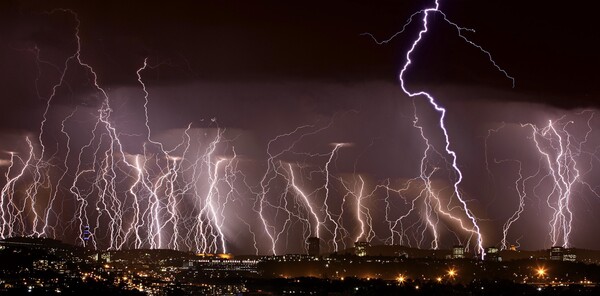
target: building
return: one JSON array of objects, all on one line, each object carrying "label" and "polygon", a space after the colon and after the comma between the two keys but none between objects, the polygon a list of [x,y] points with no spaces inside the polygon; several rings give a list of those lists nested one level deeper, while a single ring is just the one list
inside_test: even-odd
[{"label": "building", "polygon": [[111,263],[111,253],[109,252],[104,252],[100,254],[100,258],[103,262],[107,263]]},{"label": "building", "polygon": [[500,255],[499,250],[497,247],[493,246],[492,247],[488,247],[486,250],[486,254],[485,259],[487,261],[499,262],[502,261],[502,257]]},{"label": "building", "polygon": [[575,254],[573,249],[565,249],[563,255],[563,261],[576,262],[577,258],[576,254]]},{"label": "building", "polygon": [[261,260],[253,259],[231,259],[215,257],[209,257],[207,258],[201,258],[184,261],[183,269],[188,270],[192,270],[201,275],[219,278],[221,277],[234,276],[250,276],[258,273],[258,264]]},{"label": "building", "polygon": [[360,242],[355,242],[355,255],[361,257],[363,257],[367,255],[367,250],[370,246],[370,243],[365,241],[358,241]]},{"label": "building", "polygon": [[83,241],[83,245],[86,249],[90,250],[94,249],[93,245],[90,241],[92,234],[90,230],[90,227],[86,225],[87,226],[84,226],[81,234],[82,236]]},{"label": "building", "polygon": [[550,260],[561,261],[563,260],[564,250],[564,248],[559,246],[555,246],[550,249]]},{"label": "building", "polygon": [[461,259],[465,258],[465,250],[464,246],[460,245],[457,245],[452,248],[452,259]]},{"label": "building", "polygon": [[304,254],[285,254],[287,255],[269,256],[265,256],[260,259],[261,261],[268,262],[300,262],[304,261],[306,262],[319,261],[319,258],[315,258],[315,256],[312,256]]},{"label": "building", "polygon": [[308,249],[308,255],[311,256],[319,256],[320,254],[320,239],[317,237],[310,237],[307,239]]}]

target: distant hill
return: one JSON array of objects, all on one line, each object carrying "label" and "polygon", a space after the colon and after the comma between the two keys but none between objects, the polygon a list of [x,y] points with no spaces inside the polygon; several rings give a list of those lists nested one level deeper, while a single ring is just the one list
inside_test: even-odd
[{"label": "distant hill", "polygon": [[174,250],[168,249],[131,249],[129,250],[121,250],[101,251],[98,253],[110,253],[111,260],[124,260],[141,259],[150,260],[173,259],[188,259],[196,257],[193,253]]},{"label": "distant hill", "polygon": [[[436,250],[430,249],[421,249],[398,245],[375,245],[366,248],[367,255],[372,256],[403,256],[404,254],[410,258],[431,258],[444,259],[452,254],[452,251],[447,249],[440,249]],[[338,254],[347,255],[355,254],[355,248],[349,248],[338,252]],[[466,253],[464,257],[472,257],[472,254]]]},{"label": "distant hill", "polygon": [[0,245],[6,246],[19,247],[49,248],[72,249],[74,250],[82,248],[77,246],[76,246],[65,243],[59,240],[48,238],[38,237],[40,238],[30,237],[10,237],[0,241]]}]

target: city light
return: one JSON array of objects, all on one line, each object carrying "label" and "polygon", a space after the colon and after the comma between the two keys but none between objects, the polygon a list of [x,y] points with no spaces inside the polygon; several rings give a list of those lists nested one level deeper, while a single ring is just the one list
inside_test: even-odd
[{"label": "city light", "polygon": [[447,273],[448,276],[452,278],[453,278],[457,275],[457,271],[456,270],[452,268],[453,269],[449,269]]},{"label": "city light", "polygon": [[547,270],[543,267],[538,267],[536,270],[536,272],[537,276],[541,278],[546,276],[547,274]]}]

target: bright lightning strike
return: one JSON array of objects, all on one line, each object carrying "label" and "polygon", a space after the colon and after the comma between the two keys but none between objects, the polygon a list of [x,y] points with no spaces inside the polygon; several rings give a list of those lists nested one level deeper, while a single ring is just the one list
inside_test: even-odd
[{"label": "bright lightning strike", "polygon": [[450,148],[450,139],[449,134],[445,125],[446,109],[439,104],[432,95],[424,91],[419,91],[415,92],[408,89],[405,83],[405,77],[408,70],[413,62],[411,57],[421,42],[425,38],[429,31],[429,27],[430,16],[436,14],[442,15],[446,23],[447,23],[456,29],[458,35],[469,44],[475,47],[487,56],[492,64],[508,78],[511,80],[514,87],[514,78],[508,75],[506,71],[499,67],[496,62],[492,59],[491,54],[478,45],[466,38],[462,33],[464,31],[473,31],[462,27],[449,20],[445,14],[440,9],[440,5],[438,0],[436,0],[433,6],[419,11],[410,16],[408,21],[400,31],[387,40],[379,41],[371,34],[367,33],[363,34],[369,36],[379,44],[387,43],[400,34],[409,26],[416,17],[422,15],[421,22],[422,26],[417,37],[412,43],[405,56],[405,62],[399,74],[399,79],[403,92],[410,97],[425,97],[433,108],[440,114],[439,121],[439,128],[443,131],[445,142],[445,151],[451,158],[451,164],[457,174],[457,178],[454,182],[454,195],[462,205],[463,210],[472,224],[472,231],[476,232],[477,236],[477,246],[479,254],[483,257],[486,255],[483,247],[483,237],[475,216],[469,208],[467,203],[462,196],[459,188],[463,178],[463,176],[458,166],[458,161],[456,153]]}]

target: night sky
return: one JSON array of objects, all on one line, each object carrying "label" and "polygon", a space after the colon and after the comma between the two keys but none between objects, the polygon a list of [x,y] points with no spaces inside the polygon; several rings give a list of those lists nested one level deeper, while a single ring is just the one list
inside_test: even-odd
[{"label": "night sky", "polygon": [[[0,98],[2,105],[0,120],[0,150],[26,153],[25,135],[37,140],[46,103],[67,59],[75,51],[75,21],[68,13],[46,13],[58,8],[70,8],[80,16],[81,58],[97,71],[99,85],[108,92],[113,112],[110,118],[122,136],[126,154],[144,154],[144,97],[136,73],[147,57],[149,68],[141,73],[149,93],[148,116],[153,135],[170,149],[176,146],[188,124],[200,135],[214,134],[215,128],[226,129],[227,143],[217,153],[230,157],[234,146],[246,184],[255,190],[267,168],[267,147],[269,140],[307,124],[309,132],[324,129],[301,139],[291,153],[282,154],[278,160],[306,168],[297,174],[308,191],[317,190],[324,182],[322,171],[334,143],[350,143],[334,156],[330,176],[347,180],[356,187],[357,176],[364,176],[371,189],[387,180],[398,189],[411,178],[418,178],[424,142],[413,123],[415,110],[426,133],[438,151],[444,151],[438,115],[425,100],[409,98],[400,87],[397,76],[405,61],[405,54],[420,30],[420,16],[390,43],[378,45],[363,32],[384,40],[401,29],[412,14],[434,1],[174,1],[165,5],[148,1],[4,1],[0,6]],[[600,145],[600,114],[593,114],[600,105],[600,57],[600,25],[592,1],[573,3],[545,1],[460,1],[441,1],[441,9],[455,24],[477,30],[464,35],[490,52],[495,62],[515,78],[515,86],[487,60],[487,56],[458,37],[455,30],[439,15],[431,16],[430,32],[412,55],[413,63],[406,75],[408,89],[429,91],[447,111],[445,122],[464,177],[460,189],[482,226],[486,246],[501,243],[502,226],[517,208],[519,198],[515,185],[519,173],[516,160],[521,161],[524,178],[548,169],[535,149],[530,128],[519,125],[530,123],[542,127],[552,120],[563,124],[578,148],[574,158],[584,183],[575,183],[570,205],[574,212],[570,246],[600,249],[598,237],[600,198],[593,193],[600,184],[598,149]],[[64,160],[65,139],[60,122],[77,109],[65,130],[72,136],[72,149],[85,145],[103,99],[93,90],[88,72],[76,67],[65,76],[68,85],[60,88],[49,110],[45,138],[49,166],[74,165],[74,155]],[[525,210],[508,235],[509,241],[530,250],[550,247],[548,222],[552,214],[545,198],[552,190],[549,180],[538,175],[526,184]],[[248,229],[256,231],[261,253],[269,253],[254,212],[248,211],[237,221],[225,222],[227,243],[233,252],[254,253]],[[388,243],[383,198],[379,192],[366,201],[374,222],[374,243]],[[442,167],[434,182],[443,196],[457,176],[445,163],[451,158],[437,155],[431,165]],[[440,217],[440,247],[448,247],[469,238]],[[283,233],[293,233],[276,248],[281,251],[302,252],[301,240],[293,234],[302,225],[298,221]],[[243,209],[256,202],[250,189],[240,189],[233,203]],[[332,184],[331,200],[338,212],[344,193],[341,184]],[[74,242],[72,226],[59,226],[54,236]],[[393,205],[398,213],[405,213],[417,191]],[[298,137],[274,143],[271,152],[284,150]],[[56,215],[64,218],[73,207],[69,197],[61,197],[64,211]],[[8,152],[0,156],[0,169],[4,175],[10,165]],[[356,233],[356,223],[343,216],[350,233]],[[49,182],[58,181],[60,174],[49,169]],[[430,247],[431,236],[427,234],[421,247]],[[36,64],[35,47],[44,63]],[[323,199],[321,190],[314,195],[315,200]],[[69,190],[63,189],[59,195],[69,196]],[[68,171],[66,179],[73,178],[73,171]],[[272,223],[280,226],[279,215]]]}]

